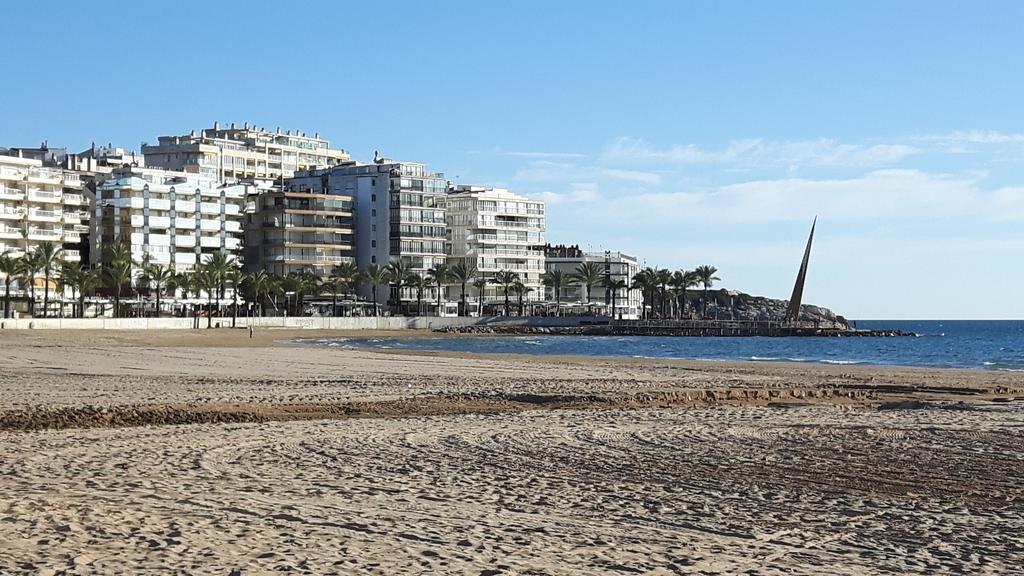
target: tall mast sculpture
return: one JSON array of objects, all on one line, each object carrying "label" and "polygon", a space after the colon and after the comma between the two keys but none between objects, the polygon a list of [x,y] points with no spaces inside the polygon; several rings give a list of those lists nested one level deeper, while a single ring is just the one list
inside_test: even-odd
[{"label": "tall mast sculpture", "polygon": [[816,218],[815,216],[806,246],[802,261],[790,301],[785,320],[795,322],[799,321],[803,294],[808,266],[816,225]]}]

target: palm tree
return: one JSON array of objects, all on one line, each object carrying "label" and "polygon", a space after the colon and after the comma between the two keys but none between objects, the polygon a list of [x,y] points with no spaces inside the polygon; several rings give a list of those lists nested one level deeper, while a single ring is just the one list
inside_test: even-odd
[{"label": "palm tree", "polygon": [[642,296],[643,304],[642,317],[649,320],[654,308],[654,294],[657,289],[656,278],[656,272],[651,267],[647,267],[635,274],[632,280],[630,288],[640,290]]},{"label": "palm tree", "polygon": [[337,317],[337,299],[338,293],[346,290],[349,281],[346,276],[332,272],[332,274],[325,279],[322,286],[331,294],[332,299],[331,317]]},{"label": "palm tree", "polygon": [[572,274],[571,278],[586,288],[586,302],[589,307],[591,300],[592,287],[600,283],[605,276],[604,271],[602,266],[595,262],[585,262],[580,264]]},{"label": "palm tree", "polygon": [[219,280],[217,271],[203,263],[198,265],[192,273],[192,282],[199,298],[200,291],[205,291],[207,300],[206,312],[207,320],[207,329],[212,328],[213,309],[214,305],[213,301],[217,290]]},{"label": "palm tree", "polygon": [[460,300],[460,308],[459,315],[464,316],[468,315],[466,300],[466,286],[478,276],[478,269],[473,265],[462,262],[458,262],[451,267],[449,271],[451,280],[459,283],[461,287]]},{"label": "palm tree", "polygon": [[715,281],[720,281],[721,279],[715,275],[718,270],[714,266],[706,265],[702,265],[696,268],[694,272],[698,280],[703,286],[704,291],[702,305],[702,313],[705,318],[707,317],[707,301],[708,291],[713,285]]},{"label": "palm tree", "polygon": [[405,281],[405,285],[409,286],[415,289],[417,302],[417,315],[422,317],[422,305],[423,293],[425,289],[429,289],[433,284],[432,279],[414,272],[409,272],[406,277]]},{"label": "palm tree", "polygon": [[696,287],[699,283],[696,274],[692,271],[678,270],[673,273],[670,283],[674,293],[678,308],[678,315],[681,319],[686,312],[687,296],[687,288]]},{"label": "palm tree", "polygon": [[483,276],[478,276],[470,282],[478,291],[478,316],[482,316],[482,310],[486,287],[490,281],[489,279]]},{"label": "palm tree", "polygon": [[228,257],[228,254],[222,251],[211,253],[203,265],[209,274],[208,280],[212,282],[212,288],[215,292],[217,299],[217,306],[218,316],[223,316],[221,308],[226,294],[226,287],[228,280],[228,275],[234,265],[233,260]]},{"label": "palm tree", "polygon": [[395,304],[398,311],[401,312],[401,292],[403,287],[408,285],[409,275],[411,271],[411,267],[409,263],[399,257],[392,260],[387,267],[390,284],[395,287]]},{"label": "palm tree", "polygon": [[621,278],[612,279],[610,276],[605,281],[605,287],[611,292],[612,312],[612,317],[614,320],[617,316],[617,300],[619,291],[628,288],[628,284]]},{"label": "palm tree", "polygon": [[364,272],[364,276],[372,287],[372,300],[374,308],[374,316],[378,315],[377,294],[379,286],[388,283],[389,273],[387,269],[375,264],[370,264]]},{"label": "palm tree", "polygon": [[562,289],[566,284],[569,279],[563,271],[555,269],[544,273],[541,277],[544,285],[551,288],[554,293],[556,304],[556,316],[560,314],[560,305]]},{"label": "palm tree", "polygon": [[[79,276],[85,272],[77,263],[65,261],[61,263],[61,272],[57,280],[58,284],[58,288],[62,293],[66,293],[70,289],[73,301],[77,301],[76,292],[79,280]],[[72,317],[78,317],[73,304]],[[63,305],[60,308],[60,316],[63,317]]]},{"label": "palm tree", "polygon": [[84,302],[86,294],[96,289],[103,283],[98,271],[94,269],[84,270],[80,269],[81,273],[77,275],[74,289],[78,294],[78,300],[79,318],[84,318]]},{"label": "palm tree", "polygon": [[243,273],[238,265],[233,263],[226,276],[226,280],[232,289],[232,328],[236,328],[238,305],[238,296],[247,275]]},{"label": "palm tree", "polygon": [[426,278],[432,285],[436,285],[437,291],[437,308],[436,312],[439,317],[441,314],[442,286],[450,280],[451,276],[451,271],[448,265],[441,263],[437,263],[428,270]]},{"label": "palm tree", "polygon": [[4,319],[10,318],[10,290],[13,278],[20,273],[21,265],[20,258],[15,258],[8,254],[0,254],[0,273],[4,274],[5,283],[4,302]]},{"label": "palm tree", "polygon": [[31,316],[35,317],[35,278],[41,270],[41,264],[38,251],[34,251],[19,259],[19,276],[23,285],[28,285],[30,294],[29,303],[29,312]]},{"label": "palm tree", "polygon": [[534,289],[527,286],[517,279],[511,287],[512,291],[517,295],[518,313],[520,317],[524,316],[524,296],[534,291]]},{"label": "palm tree", "polygon": [[661,300],[661,310],[660,315],[663,319],[667,316],[666,311],[666,306],[668,303],[668,286],[672,279],[672,273],[667,269],[658,269],[655,273],[655,280]]},{"label": "palm tree", "polygon": [[44,305],[42,317],[47,317],[49,312],[48,309],[50,289],[49,290],[51,276],[56,272],[60,262],[61,247],[47,241],[38,245],[34,251],[44,277]]},{"label": "palm tree", "polygon": [[166,291],[168,285],[172,280],[174,276],[173,272],[169,267],[158,264],[151,264],[143,269],[143,277],[152,285],[151,288],[155,292],[156,300],[156,316],[161,317],[161,301],[163,293]]},{"label": "palm tree", "polygon": [[[243,278],[243,283],[252,291],[253,297],[253,302],[257,303],[259,314],[262,317],[264,313],[264,307],[265,299],[269,297],[271,278],[264,270],[258,270],[252,274],[248,275]],[[259,299],[261,294],[264,295],[264,300]]]},{"label": "palm tree", "polygon": [[519,275],[513,271],[507,270],[498,271],[491,280],[491,282],[502,287],[504,295],[504,315],[509,317],[510,305],[509,293],[512,286],[515,282],[519,281]]},{"label": "palm tree", "polygon": [[123,287],[128,284],[130,291],[130,283],[132,276],[132,268],[131,247],[126,243],[121,243],[108,248],[104,254],[103,277],[108,287],[114,290],[115,302],[115,317],[121,317],[121,310],[120,306]]}]

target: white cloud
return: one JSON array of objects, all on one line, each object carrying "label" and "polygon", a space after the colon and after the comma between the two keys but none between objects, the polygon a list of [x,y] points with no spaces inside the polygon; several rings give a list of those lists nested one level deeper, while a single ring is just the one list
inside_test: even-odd
[{"label": "white cloud", "polygon": [[606,162],[613,164],[660,163],[679,164],[729,164],[744,167],[795,167],[804,166],[827,167],[873,167],[890,166],[920,151],[916,148],[905,144],[844,144],[834,139],[821,139],[798,141],[771,141],[760,139],[734,140],[722,149],[705,149],[693,144],[677,145],[666,148],[657,148],[640,139],[623,137],[614,140],[606,150],[603,157]]}]

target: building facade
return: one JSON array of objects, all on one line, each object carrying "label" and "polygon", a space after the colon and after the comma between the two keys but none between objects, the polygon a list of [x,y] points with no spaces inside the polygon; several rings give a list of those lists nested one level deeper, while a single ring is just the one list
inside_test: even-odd
[{"label": "building facade", "polygon": [[333,267],[346,262],[354,262],[353,197],[346,195],[330,193],[330,188],[301,180],[289,180],[279,189],[264,190],[250,197],[253,212],[247,215],[244,257],[245,266],[248,271],[264,270],[270,274],[285,275],[293,272],[308,271],[322,277],[329,276]]},{"label": "building facade", "polygon": [[62,248],[61,258],[74,263],[81,260],[80,245],[83,235],[88,229],[88,199],[82,194],[83,184],[78,174],[63,169],[43,167],[41,160],[0,155],[0,253],[19,256],[33,252],[41,243],[50,242]]},{"label": "building facade", "polygon": [[223,182],[237,181],[270,182],[293,176],[295,172],[334,166],[349,162],[350,158],[346,151],[330,148],[329,142],[316,134],[310,136],[299,131],[282,132],[279,128],[273,132],[246,123],[239,129],[234,124],[222,129],[216,121],[212,128],[177,136],[160,136],[156,145],[142,145],[142,151],[147,166],[192,173]]},{"label": "building facade", "polygon": [[[546,271],[560,271],[566,276],[574,274],[580,265],[586,263],[596,263],[603,271],[606,281],[623,280],[628,287],[632,284],[633,278],[640,268],[635,257],[614,251],[586,252],[575,246],[547,246],[545,264]],[[616,292],[614,305],[616,317],[622,319],[640,319],[643,306],[642,295],[639,290],[626,288]],[[562,288],[561,299],[563,303],[578,304],[585,307],[587,303],[586,287],[573,282],[569,282]],[[601,306],[606,314],[612,315],[612,291],[603,282],[591,288],[591,304]],[[556,298],[552,288],[546,287],[546,299],[553,302]]]},{"label": "building facade", "polygon": [[133,259],[137,264],[147,260],[151,263],[169,266],[174,271],[188,271],[217,251],[236,256],[241,247],[241,219],[248,186],[240,184],[221,184],[217,180],[189,173],[125,166],[114,170],[107,178],[96,186],[92,224],[90,257],[94,265],[102,262],[103,248],[123,243],[130,244]]},{"label": "building facade", "polygon": [[[412,272],[424,275],[433,265],[445,263],[446,225],[444,211],[444,201],[448,185],[442,174],[431,172],[422,163],[381,161],[370,164],[350,164],[327,169],[299,173],[288,182],[288,186],[307,186],[313,190],[352,198],[355,204],[355,257],[357,266],[364,269],[372,263],[384,267],[396,260],[402,260]],[[387,287],[378,287],[378,302],[416,300],[415,290],[407,287],[394,293]],[[372,288],[365,283],[360,288],[361,296],[370,297]],[[424,293],[424,300],[436,300],[436,292],[429,290]]]},{"label": "building facade", "polygon": [[[544,234],[545,228],[545,206],[542,201],[532,200],[504,189],[473,186],[460,186],[450,190],[445,199],[446,222],[448,227],[449,264],[460,262],[476,267],[482,277],[492,278],[502,271],[514,271],[528,289],[523,300],[538,301],[544,300],[544,289],[541,277],[545,270]],[[503,290],[498,286],[489,286],[485,289],[484,300],[503,298]]]}]

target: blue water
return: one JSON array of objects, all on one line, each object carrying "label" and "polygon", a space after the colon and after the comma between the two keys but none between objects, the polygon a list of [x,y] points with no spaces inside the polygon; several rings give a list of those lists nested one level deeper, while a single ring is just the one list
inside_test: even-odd
[{"label": "blue water", "polygon": [[857,328],[888,328],[917,333],[918,337],[876,337],[824,338],[800,337],[777,338],[755,337],[736,338],[724,337],[697,338],[691,337],[609,337],[547,336],[445,337],[315,340],[305,342],[313,344],[394,349],[546,355],[576,355],[622,357],[805,362],[835,364],[864,364],[977,369],[1024,372],[1024,321],[858,321]]}]

